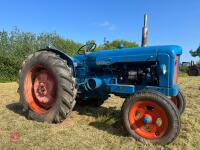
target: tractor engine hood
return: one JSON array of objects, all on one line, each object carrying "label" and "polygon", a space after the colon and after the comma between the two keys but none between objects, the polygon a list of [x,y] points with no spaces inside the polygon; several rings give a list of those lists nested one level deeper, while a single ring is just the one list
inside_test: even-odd
[{"label": "tractor engine hood", "polygon": [[178,46],[172,45],[168,46],[154,46],[143,48],[145,47],[133,48],[127,48],[112,50],[104,50],[97,52],[90,53],[86,55],[86,62],[88,66],[92,67],[96,67],[104,65],[109,65],[120,62],[135,62],[152,61],[156,61],[159,54],[160,53],[165,53],[170,56],[170,57],[175,58],[176,55],[181,55],[182,53],[182,48]]}]

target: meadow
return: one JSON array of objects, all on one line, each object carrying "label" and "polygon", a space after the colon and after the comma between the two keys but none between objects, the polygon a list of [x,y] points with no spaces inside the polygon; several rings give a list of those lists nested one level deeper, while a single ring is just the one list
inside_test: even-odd
[{"label": "meadow", "polygon": [[6,83],[0,83],[0,149],[21,149],[19,150],[27,149],[42,149],[40,150],[49,149],[82,149],[80,150],[89,149],[97,150],[104,149],[141,149],[152,150],[156,149],[191,150],[196,150],[200,149],[200,77],[192,77],[184,76],[179,78],[179,83],[187,102],[185,111],[181,117],[182,125],[180,134],[174,142],[166,146],[154,145],[150,143],[143,143],[136,141],[130,137],[128,137],[122,127],[120,116],[120,110],[124,100],[113,95],[99,108],[95,108],[87,106],[83,107],[77,106],[69,117],[60,124],[55,124],[41,123],[25,118],[18,103],[19,97],[17,91],[18,85],[16,82]]}]

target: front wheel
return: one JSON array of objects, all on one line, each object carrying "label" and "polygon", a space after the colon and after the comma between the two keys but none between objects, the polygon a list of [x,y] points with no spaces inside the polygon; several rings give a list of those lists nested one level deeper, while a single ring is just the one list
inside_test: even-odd
[{"label": "front wheel", "polygon": [[178,110],[172,102],[168,100],[168,98],[164,95],[160,93],[149,91],[143,91],[135,94],[127,98],[124,103],[122,107],[122,118],[124,126],[128,133],[134,138],[141,141],[145,140],[149,141],[153,143],[164,145],[171,143],[177,136],[179,133],[181,125],[180,118],[180,116]]},{"label": "front wheel", "polygon": [[20,103],[23,107],[23,110],[27,116],[27,118],[42,122],[46,121],[50,123],[58,123],[63,121],[66,117],[72,110],[75,104],[75,98],[76,94],[75,83],[71,70],[68,66],[66,61],[65,61],[55,54],[50,52],[44,51],[36,52],[28,57],[24,62],[20,71],[19,72],[19,85]]},{"label": "front wheel", "polygon": [[184,96],[182,92],[180,90],[177,95],[178,96],[171,97],[172,102],[175,104],[178,109],[180,114],[182,114],[184,112],[186,105],[186,101]]}]

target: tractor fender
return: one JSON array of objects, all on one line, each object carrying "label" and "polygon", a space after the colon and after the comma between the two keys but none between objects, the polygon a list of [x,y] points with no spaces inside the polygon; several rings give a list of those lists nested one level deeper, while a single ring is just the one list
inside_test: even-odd
[{"label": "tractor fender", "polygon": [[55,48],[48,48],[47,46],[47,48],[39,50],[37,51],[47,51],[55,53],[57,56],[58,54],[61,59],[62,57],[62,59],[67,61],[67,65],[72,68],[74,77],[75,75],[75,69],[74,65],[73,58],[61,51]]}]

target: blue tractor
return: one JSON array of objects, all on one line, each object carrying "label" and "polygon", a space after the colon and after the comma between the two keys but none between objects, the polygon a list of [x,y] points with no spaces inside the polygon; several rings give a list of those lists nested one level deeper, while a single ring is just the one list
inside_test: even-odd
[{"label": "blue tractor", "polygon": [[180,114],[183,113],[185,106],[185,100],[181,92],[177,83],[178,73],[178,67],[182,51],[181,47],[173,45],[167,46],[155,46],[147,47],[147,29],[146,24],[147,16],[145,15],[143,34],[142,46],[137,48],[125,48],[121,47],[115,50],[105,50],[94,52],[97,44],[91,43],[85,45],[78,50],[78,55],[71,57],[64,53],[54,48],[47,48],[38,51],[26,58],[19,72],[19,85],[20,103],[23,107],[23,110],[29,119],[45,122],[56,123],[62,122],[68,116],[75,106],[76,102],[90,104],[97,107],[101,105],[108,98],[111,93],[125,99],[122,109],[122,122],[126,131],[137,140],[144,140],[163,145],[167,144],[173,141],[179,133],[181,124],[180,119]]}]

